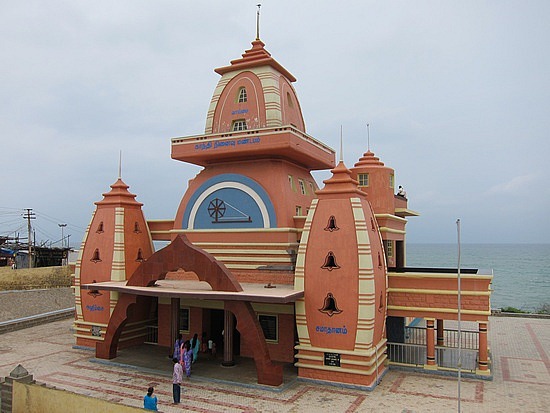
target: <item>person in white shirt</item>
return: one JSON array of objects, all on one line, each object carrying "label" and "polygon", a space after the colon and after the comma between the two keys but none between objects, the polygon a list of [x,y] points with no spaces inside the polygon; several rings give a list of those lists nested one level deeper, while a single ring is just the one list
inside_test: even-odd
[{"label": "person in white shirt", "polygon": [[398,191],[397,195],[402,197],[405,198],[406,198],[406,192],[402,186],[400,186],[398,187]]},{"label": "person in white shirt", "polygon": [[183,370],[182,366],[177,358],[173,358],[174,367],[173,372],[173,396],[174,404],[179,404],[181,399],[181,385],[183,378]]}]

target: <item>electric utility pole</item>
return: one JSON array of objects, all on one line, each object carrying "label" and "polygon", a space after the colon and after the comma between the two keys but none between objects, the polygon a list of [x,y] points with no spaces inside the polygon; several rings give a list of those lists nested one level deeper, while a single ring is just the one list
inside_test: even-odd
[{"label": "electric utility pole", "polygon": [[32,268],[33,267],[32,262],[32,248],[31,227],[31,219],[37,219],[33,211],[32,213],[32,208],[26,208],[25,211],[26,211],[23,215],[23,219],[27,219],[28,229],[28,268]]}]

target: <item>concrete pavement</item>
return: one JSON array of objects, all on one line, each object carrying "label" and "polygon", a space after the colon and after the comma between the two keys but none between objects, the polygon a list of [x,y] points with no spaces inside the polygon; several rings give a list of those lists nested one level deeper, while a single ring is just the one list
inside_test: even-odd
[{"label": "concrete pavement", "polygon": [[[23,365],[36,380],[63,389],[128,405],[141,407],[146,388],[154,385],[161,412],[341,412],[457,412],[457,379],[453,377],[436,376],[391,370],[385,375],[380,385],[372,392],[295,381],[291,376],[285,376],[285,385],[276,392],[259,387],[231,384],[215,378],[207,379],[206,362],[202,368],[200,359],[194,368],[195,375],[184,385],[181,405],[171,405],[171,367],[167,356],[154,368],[130,368],[121,363],[107,365],[91,361],[94,355],[88,350],[73,348],[72,322],[68,319],[0,335],[0,376],[5,377],[19,364]],[[494,381],[463,380],[461,384],[461,406],[463,412],[542,412],[550,410],[550,358],[550,319],[491,317],[489,327],[489,337],[493,361]]]}]

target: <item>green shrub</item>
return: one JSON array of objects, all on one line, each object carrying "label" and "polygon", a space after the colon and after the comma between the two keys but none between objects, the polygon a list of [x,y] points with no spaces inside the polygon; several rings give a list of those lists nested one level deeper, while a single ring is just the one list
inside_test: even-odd
[{"label": "green shrub", "polygon": [[528,312],[517,308],[508,306],[509,307],[505,307],[501,308],[502,313],[503,312],[514,313],[528,313]]}]

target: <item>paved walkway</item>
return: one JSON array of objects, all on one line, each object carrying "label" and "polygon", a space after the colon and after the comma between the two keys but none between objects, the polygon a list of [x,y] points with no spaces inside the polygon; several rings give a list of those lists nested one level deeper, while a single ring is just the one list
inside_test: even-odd
[{"label": "paved walkway", "polygon": [[[142,407],[142,398],[148,386],[155,386],[162,412],[395,412],[457,412],[457,378],[426,375],[390,370],[376,390],[369,392],[295,381],[285,374],[285,385],[278,391],[225,383],[221,380],[206,380],[201,373],[201,360],[196,364],[194,376],[184,385],[182,405],[171,405],[171,368],[167,355],[159,355],[162,360],[153,368],[134,369],[118,365],[106,365],[91,361],[93,355],[90,351],[73,348],[72,320],[65,320],[0,335],[0,376],[7,376],[18,364],[22,364],[37,380],[63,389],[128,405]],[[536,319],[492,317],[489,326],[489,336],[493,360],[494,381],[480,381],[465,379],[461,382],[462,412],[545,412],[550,410],[550,319]],[[125,361],[122,353],[118,361]],[[204,362],[204,371],[209,363]]]}]

